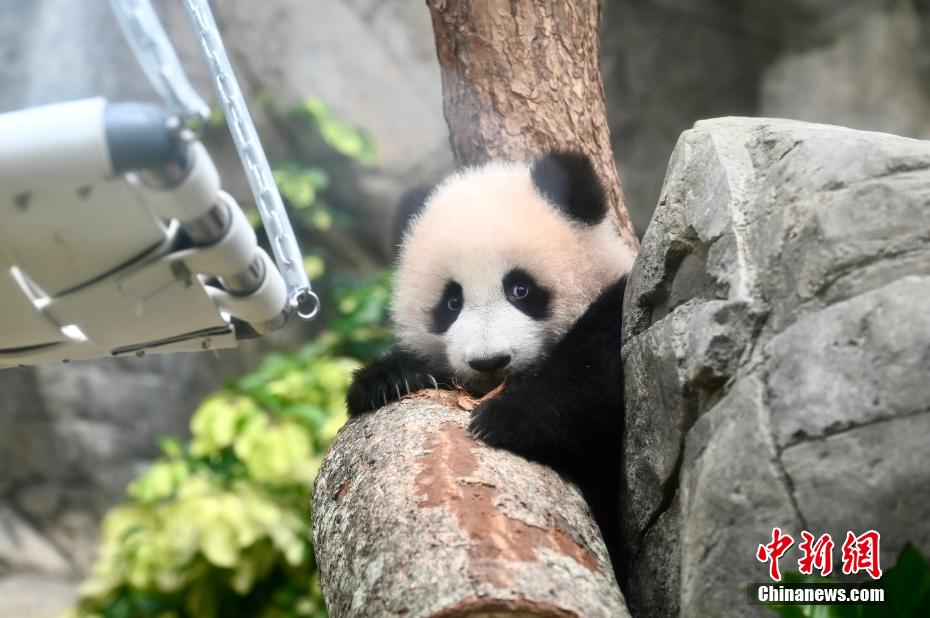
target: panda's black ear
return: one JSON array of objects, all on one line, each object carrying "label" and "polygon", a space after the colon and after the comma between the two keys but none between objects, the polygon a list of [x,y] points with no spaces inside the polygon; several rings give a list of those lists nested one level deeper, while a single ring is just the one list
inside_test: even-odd
[{"label": "panda's black ear", "polygon": [[531,170],[532,181],[538,192],[557,207],[568,217],[586,225],[595,225],[602,222],[607,213],[607,204],[604,190],[591,161],[587,156],[579,152],[557,151],[546,154],[535,162]]},{"label": "panda's black ear", "polygon": [[404,192],[400,198],[396,209],[393,227],[392,228],[392,245],[395,249],[396,253],[404,234],[412,221],[425,205],[427,199],[435,187],[428,185],[418,185]]}]

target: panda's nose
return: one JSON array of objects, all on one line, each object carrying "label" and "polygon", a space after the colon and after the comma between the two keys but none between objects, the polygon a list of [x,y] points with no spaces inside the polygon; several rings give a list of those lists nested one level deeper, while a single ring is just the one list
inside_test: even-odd
[{"label": "panda's nose", "polygon": [[467,362],[474,370],[485,373],[493,373],[504,368],[511,362],[511,355],[504,354],[486,358],[471,359]]}]

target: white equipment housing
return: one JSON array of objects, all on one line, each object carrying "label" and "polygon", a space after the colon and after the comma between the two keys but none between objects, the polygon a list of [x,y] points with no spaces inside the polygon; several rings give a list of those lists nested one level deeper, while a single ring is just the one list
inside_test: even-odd
[{"label": "white equipment housing", "polygon": [[104,356],[233,347],[238,339],[260,335],[282,326],[291,311],[286,285],[275,265],[257,242],[254,231],[236,202],[220,188],[219,174],[205,149],[176,118],[155,105],[130,103],[113,104],[98,98],[34,108],[0,115],[0,368]]}]

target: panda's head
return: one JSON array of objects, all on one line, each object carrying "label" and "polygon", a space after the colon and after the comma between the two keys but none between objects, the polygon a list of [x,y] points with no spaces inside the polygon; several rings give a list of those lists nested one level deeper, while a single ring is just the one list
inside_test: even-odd
[{"label": "panda's head", "polygon": [[392,311],[398,345],[445,367],[471,387],[483,388],[497,383],[506,375],[529,371],[542,360],[605,288],[619,280],[631,267],[633,255],[619,235],[593,167],[585,156],[572,153],[552,153],[531,164],[493,163],[455,173],[426,195],[421,208],[413,215],[401,241]]}]

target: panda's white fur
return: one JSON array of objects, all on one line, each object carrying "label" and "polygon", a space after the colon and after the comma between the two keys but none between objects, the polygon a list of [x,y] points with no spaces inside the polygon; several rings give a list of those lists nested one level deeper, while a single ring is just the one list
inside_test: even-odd
[{"label": "panda's white fur", "polygon": [[[530,165],[518,163],[494,163],[464,170],[449,177],[434,190],[403,236],[397,270],[392,317],[400,347],[427,356],[466,379],[479,377],[467,361],[503,354],[513,357],[507,370],[516,372],[537,362],[552,344],[561,338],[605,288],[629,272],[635,255],[620,238],[613,218],[607,215],[600,224],[590,226],[570,220],[534,188]],[[548,318],[534,321],[507,301],[501,282],[504,275],[513,268],[523,268],[553,294]],[[430,333],[429,314],[450,279],[463,287],[464,304],[459,316],[445,334]]]}]

